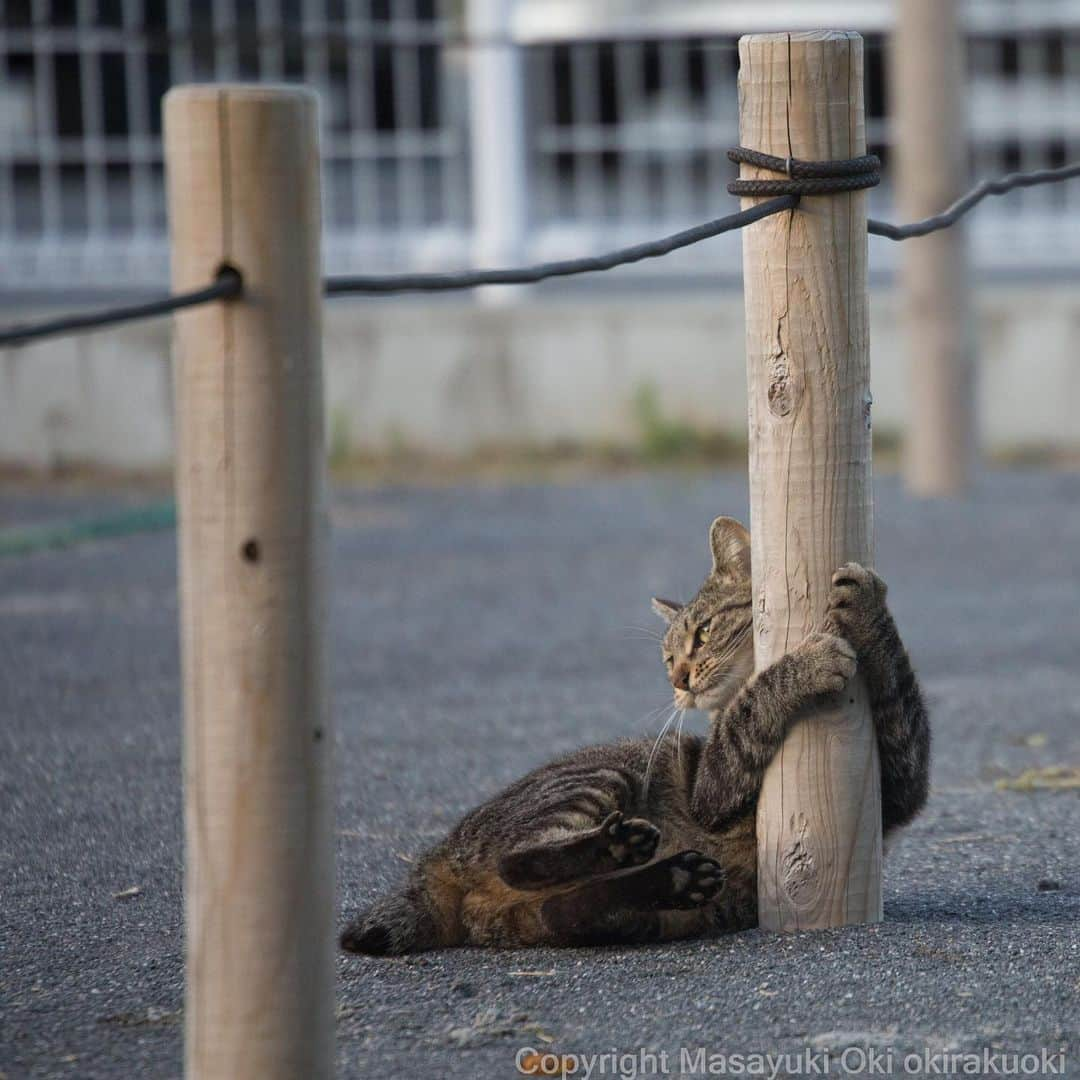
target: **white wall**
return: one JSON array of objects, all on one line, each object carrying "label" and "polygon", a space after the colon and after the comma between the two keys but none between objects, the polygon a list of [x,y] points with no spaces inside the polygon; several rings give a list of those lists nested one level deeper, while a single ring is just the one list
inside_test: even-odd
[{"label": "white wall", "polygon": [[[745,434],[745,405],[742,294],[729,291],[683,299],[638,295],[603,299],[539,300],[493,309],[466,301],[435,303],[330,301],[326,311],[326,369],[330,436],[360,452],[410,448],[460,454],[482,446],[538,447],[566,443],[633,446],[642,435],[633,402],[643,386],[654,387],[664,418],[688,422],[706,433]],[[0,462],[38,466],[69,462],[142,469],[167,467],[171,457],[171,382],[168,361],[168,324],[160,321],[0,353]],[[1080,448],[1080,355],[1080,290],[1061,284],[1010,285],[987,288],[978,296],[981,334],[979,407],[984,445],[995,451],[1025,446]],[[872,295],[872,352],[875,425],[879,431],[901,431],[906,405],[900,337],[891,293],[878,290]]]}]

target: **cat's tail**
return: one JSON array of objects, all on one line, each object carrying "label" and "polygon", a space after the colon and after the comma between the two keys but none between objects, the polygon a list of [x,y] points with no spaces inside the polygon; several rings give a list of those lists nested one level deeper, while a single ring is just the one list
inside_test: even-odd
[{"label": "cat's tail", "polygon": [[449,943],[441,940],[438,923],[434,915],[432,900],[422,882],[413,880],[403,892],[382,898],[350,922],[340,936],[340,946],[345,951],[376,956],[399,955],[424,951]]}]

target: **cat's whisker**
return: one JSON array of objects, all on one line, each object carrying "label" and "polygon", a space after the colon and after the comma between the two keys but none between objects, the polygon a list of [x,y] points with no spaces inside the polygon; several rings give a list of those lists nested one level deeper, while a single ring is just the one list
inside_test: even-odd
[{"label": "cat's whisker", "polygon": [[657,707],[651,710],[644,715],[641,722],[647,726],[657,719],[664,710],[668,708],[673,708],[671,701],[667,700]]},{"label": "cat's whisker", "polygon": [[680,709],[676,729],[677,753],[678,770],[681,776],[683,772],[682,745],[683,726],[687,709]]},{"label": "cat's whisker", "polygon": [[651,779],[653,764],[658,749],[669,729],[676,715],[677,707],[672,704],[671,711],[661,729],[653,745],[648,758],[643,781],[643,798],[647,796]]}]

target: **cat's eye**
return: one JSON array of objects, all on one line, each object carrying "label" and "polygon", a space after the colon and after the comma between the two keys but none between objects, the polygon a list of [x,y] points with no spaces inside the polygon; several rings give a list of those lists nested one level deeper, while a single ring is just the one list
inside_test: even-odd
[{"label": "cat's eye", "polygon": [[699,627],[694,636],[695,646],[699,646],[708,642],[710,635],[710,629],[708,623]]}]

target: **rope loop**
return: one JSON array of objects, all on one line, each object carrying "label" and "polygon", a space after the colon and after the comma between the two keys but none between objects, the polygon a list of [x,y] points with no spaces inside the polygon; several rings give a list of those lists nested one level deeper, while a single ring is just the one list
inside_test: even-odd
[{"label": "rope loop", "polygon": [[871,154],[849,159],[830,161],[804,161],[791,157],[783,158],[739,146],[728,149],[727,156],[733,163],[750,165],[785,175],[787,179],[739,179],[729,183],[726,188],[730,194],[752,196],[804,195],[822,195],[856,191],[876,186],[880,183],[880,158]]}]

